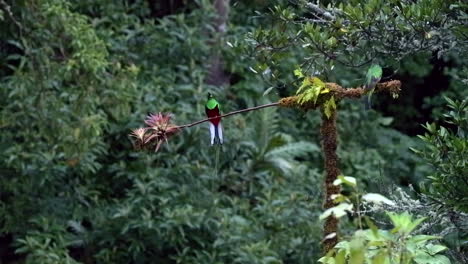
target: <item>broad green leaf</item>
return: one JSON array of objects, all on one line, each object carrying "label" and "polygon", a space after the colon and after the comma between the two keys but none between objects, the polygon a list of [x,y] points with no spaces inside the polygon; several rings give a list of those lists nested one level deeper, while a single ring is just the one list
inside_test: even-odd
[{"label": "broad green leaf", "polygon": [[411,215],[409,213],[405,212],[400,214],[392,213],[389,212],[387,213],[391,220],[394,225],[394,230],[393,228],[392,232],[396,232],[407,235],[408,234],[412,232],[421,222],[425,220],[425,218],[421,218],[414,220],[413,220]]},{"label": "broad green leaf", "polygon": [[294,75],[299,78],[303,78],[304,76],[302,72],[302,69],[298,68],[294,70]]},{"label": "broad green leaf", "polygon": [[368,227],[371,229],[372,233],[375,237],[379,237],[378,228],[372,221],[368,216],[364,216],[365,221]]},{"label": "broad green leaf", "polygon": [[265,96],[271,92],[274,88],[274,86],[272,86],[270,87],[264,91],[263,96]]},{"label": "broad green leaf", "polygon": [[363,239],[357,238],[359,239],[353,239],[350,243],[350,249],[349,264],[363,264],[365,260],[365,253],[367,248]]},{"label": "broad green leaf", "polygon": [[258,70],[257,72],[253,67],[249,66],[248,69],[253,72],[253,73],[258,74]]},{"label": "broad green leaf", "polygon": [[335,264],[335,261],[333,257],[325,256],[323,257],[321,257],[318,261],[319,263],[330,264]]},{"label": "broad green leaf", "polygon": [[314,104],[316,104],[318,98],[321,93],[325,93],[329,92],[329,90],[325,88],[325,83],[318,78],[316,77],[305,77],[301,85],[295,93],[299,96],[298,101],[300,104],[304,104],[313,101]]},{"label": "broad green leaf", "polygon": [[378,119],[378,121],[381,125],[386,126],[390,125],[393,121],[393,117],[382,117]]},{"label": "broad green leaf", "polygon": [[357,182],[355,178],[354,177],[339,175],[337,179],[333,182],[333,185],[339,185],[343,184],[354,187],[357,185]]},{"label": "broad green leaf", "polygon": [[372,259],[372,264],[384,264],[389,263],[388,256],[388,255],[385,249],[380,249]]},{"label": "broad green leaf", "polygon": [[312,77],[312,81],[311,79],[312,85],[315,87],[319,87],[317,88],[321,89],[325,87],[325,83],[317,77]]},{"label": "broad green leaf", "polygon": [[352,204],[346,203],[342,203],[334,207],[330,208],[326,210],[320,215],[319,219],[322,220],[332,215],[336,217],[337,218],[343,217],[348,212],[352,212],[353,206]]},{"label": "broad green leaf", "polygon": [[349,248],[349,242],[347,241],[342,241],[338,242],[338,244],[336,244],[335,248],[339,249],[348,250]]},{"label": "broad green leaf", "polygon": [[312,84],[311,79],[310,77],[305,77],[301,85],[296,92],[297,95],[307,90],[305,88],[309,87]]},{"label": "broad green leaf", "polygon": [[346,262],[346,251],[344,250],[339,250],[335,257],[335,264],[345,264]]},{"label": "broad green leaf", "polygon": [[376,204],[380,204],[395,205],[395,203],[382,195],[375,193],[367,193],[361,198],[365,201],[370,202]]},{"label": "broad green leaf", "polygon": [[451,264],[451,262],[449,258],[443,255],[436,255],[435,257],[434,255],[434,260],[433,264]]},{"label": "broad green leaf", "polygon": [[329,197],[336,203],[340,203],[345,201],[349,201],[348,197],[344,195],[340,194],[334,194]]},{"label": "broad green leaf", "polygon": [[426,249],[427,249],[429,254],[432,255],[434,255],[438,253],[447,249],[447,247],[442,245],[437,244],[437,245],[432,244],[428,244],[427,246],[426,244]]},{"label": "broad green leaf", "polygon": [[439,236],[421,235],[416,235],[409,238],[410,243],[411,242],[415,242],[413,243],[419,244],[423,243],[429,240],[440,239],[440,237]]},{"label": "broad green leaf", "polygon": [[[331,116],[333,111],[335,111],[336,107],[335,100],[334,101],[334,96],[330,96],[332,97],[324,103],[324,112],[328,119]],[[327,88],[326,90],[328,90]]]},{"label": "broad green leaf", "polygon": [[414,261],[419,264],[435,264],[435,260],[437,260],[432,256],[426,253],[422,252],[421,252],[414,257]]},{"label": "broad green leaf", "polygon": [[426,218],[420,218],[413,221],[413,222],[409,224],[408,228],[406,229],[406,233],[408,234],[412,232],[415,228],[421,224]]}]

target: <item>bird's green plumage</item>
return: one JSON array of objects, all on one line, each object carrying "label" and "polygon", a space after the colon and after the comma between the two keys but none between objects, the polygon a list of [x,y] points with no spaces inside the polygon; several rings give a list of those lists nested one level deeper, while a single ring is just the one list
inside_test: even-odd
[{"label": "bird's green plumage", "polygon": [[217,107],[219,108],[219,104],[216,99],[212,98],[211,98],[207,101],[206,105],[206,109],[207,107],[210,111],[211,110]]},{"label": "bird's green plumage", "polygon": [[376,64],[373,64],[368,70],[366,76],[365,91],[368,95],[367,100],[365,99],[364,98],[366,109],[370,109],[371,103],[371,97],[374,91],[376,85],[380,80],[382,76],[382,67]]},{"label": "bird's green plumage", "polygon": [[380,79],[382,76],[382,69],[379,65],[373,64],[368,70],[366,76],[366,85],[371,85],[376,79]]},{"label": "bird's green plumage", "polygon": [[223,134],[221,122],[220,106],[218,102],[216,100],[211,93],[208,93],[208,99],[205,105],[205,112],[207,116],[209,119],[209,125],[210,133],[211,145],[214,145],[215,143],[219,144],[223,144]]}]

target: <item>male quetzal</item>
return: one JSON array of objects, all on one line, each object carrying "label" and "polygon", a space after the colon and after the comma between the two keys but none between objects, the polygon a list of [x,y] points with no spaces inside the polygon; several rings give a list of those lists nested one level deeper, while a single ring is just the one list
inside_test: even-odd
[{"label": "male quetzal", "polygon": [[365,105],[365,109],[367,110],[371,108],[371,97],[375,89],[376,84],[379,82],[382,76],[382,69],[379,65],[375,64],[373,64],[368,70],[366,76],[366,82],[364,87],[366,95],[367,94],[368,94],[367,98],[363,98]]},{"label": "male quetzal", "polygon": [[213,145],[217,142],[219,144],[223,144],[223,134],[220,113],[220,106],[216,99],[214,99],[213,95],[210,93],[208,93],[208,100],[205,106],[205,111],[207,115],[208,118],[216,117],[217,118],[210,119],[209,123],[210,127],[209,126],[210,131],[211,145]]}]

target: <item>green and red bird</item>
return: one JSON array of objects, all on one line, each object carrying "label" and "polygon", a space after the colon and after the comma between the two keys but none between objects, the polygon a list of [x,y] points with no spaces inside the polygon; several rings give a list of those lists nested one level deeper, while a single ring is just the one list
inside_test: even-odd
[{"label": "green and red bird", "polygon": [[207,115],[208,118],[212,118],[214,119],[210,119],[209,124],[210,133],[211,145],[214,145],[215,143],[219,144],[223,144],[223,134],[221,121],[220,106],[216,99],[214,99],[213,95],[210,93],[208,93],[208,100],[205,106],[205,111]]},{"label": "green and red bird", "polygon": [[364,87],[366,95],[367,93],[368,95],[366,99],[364,96],[365,109],[367,110],[371,108],[371,97],[375,89],[376,84],[379,82],[382,76],[382,67],[377,64],[373,64],[368,70],[366,76],[366,82]]}]

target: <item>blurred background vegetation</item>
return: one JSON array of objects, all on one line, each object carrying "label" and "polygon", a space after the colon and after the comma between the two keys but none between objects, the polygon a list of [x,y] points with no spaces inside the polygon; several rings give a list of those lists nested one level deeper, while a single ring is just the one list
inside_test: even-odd
[{"label": "blurred background vegetation", "polygon": [[[314,263],[323,255],[320,250],[322,225],[318,217],[322,212],[323,162],[320,147],[320,113],[270,108],[224,119],[225,141],[217,163],[205,124],[188,129],[173,137],[156,153],[135,151],[128,135],[131,129],[140,127],[147,113],[170,112],[179,126],[203,118],[207,92],[213,92],[225,112],[270,102],[295,93],[298,84],[292,72],[300,66],[309,74],[350,88],[362,85],[368,64],[352,67],[339,61],[343,58],[358,62],[376,56],[384,69],[384,78],[401,80],[404,88],[396,101],[385,95],[373,97],[375,111],[365,111],[359,101],[341,101],[338,114],[340,167],[343,174],[357,179],[361,188],[368,192],[381,193],[398,202],[391,210],[429,217],[431,225],[422,227],[418,232],[441,236],[440,242],[448,247],[447,256],[455,263],[466,263],[468,227],[468,169],[465,162],[468,152],[468,110],[467,5],[462,1],[402,1],[401,6],[390,0],[394,8],[410,8],[414,4],[415,28],[402,28],[412,33],[431,13],[446,19],[448,24],[430,24],[434,31],[426,31],[429,47],[419,50],[408,46],[404,54],[384,55],[372,38],[363,46],[353,30],[353,21],[368,21],[373,14],[352,16],[342,21],[344,36],[331,38],[327,22],[320,28],[326,15],[312,12],[307,1],[159,0],[0,0],[0,263]],[[362,8],[382,1],[321,1],[320,7],[335,10],[340,2]],[[342,233],[348,234],[355,230],[354,214],[341,224]],[[356,35],[359,50],[354,53],[338,46],[348,47]],[[307,44],[314,42],[331,44],[315,50]],[[393,34],[382,30],[382,41]],[[377,213],[374,219],[384,221]]]}]

